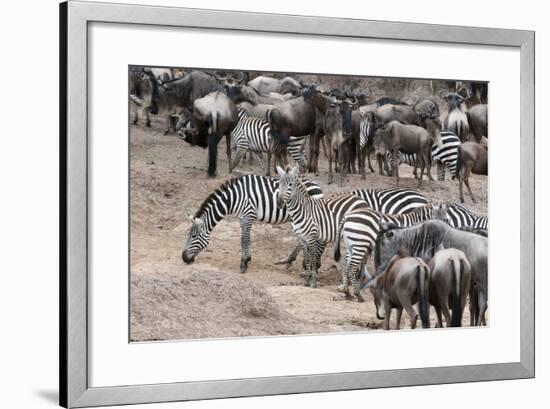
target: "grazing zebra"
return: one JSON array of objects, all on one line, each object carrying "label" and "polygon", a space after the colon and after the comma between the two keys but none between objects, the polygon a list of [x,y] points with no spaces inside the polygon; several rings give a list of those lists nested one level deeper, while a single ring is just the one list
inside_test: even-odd
[{"label": "grazing zebra", "polygon": [[446,208],[446,212],[442,212],[437,218],[446,222],[452,227],[459,229],[470,230],[470,229],[475,231],[480,230],[488,230],[488,216],[481,216],[476,214],[461,204],[452,202],[454,203],[447,203],[443,206]]},{"label": "grazing zebra", "polygon": [[[275,143],[271,136],[271,131],[269,122],[264,119],[250,115],[244,109],[237,107],[239,121],[231,133],[232,140],[236,149],[236,156],[231,166],[231,171],[238,165],[246,152],[250,151],[256,154],[262,168],[266,171],[266,175],[270,177],[271,169],[271,157],[274,151]],[[305,158],[303,153],[303,149],[305,141],[305,136],[300,137],[291,137],[287,146],[287,151],[293,160],[302,167],[305,167]],[[263,160],[262,153],[267,153],[268,158],[267,169]]]},{"label": "grazing zebra", "polygon": [[396,215],[409,212],[421,206],[428,204],[428,199],[421,193],[415,190],[396,188],[389,188],[385,189],[358,189],[351,192],[351,194],[358,196],[367,202],[371,208],[382,213]]},{"label": "grazing zebra", "polygon": [[[251,259],[250,244],[251,227],[254,222],[261,222],[273,224],[286,223],[289,219],[289,214],[286,209],[277,207],[277,192],[280,184],[277,179],[269,177],[252,175],[245,175],[228,180],[206,198],[196,213],[194,217],[190,217],[192,223],[182,255],[183,261],[187,264],[194,262],[195,257],[208,246],[211,232],[218,222],[227,215],[234,215],[240,217],[241,231],[241,257],[240,272],[244,274]],[[307,194],[316,199],[322,198],[323,194],[319,186],[312,182],[304,180],[303,184]]]},{"label": "grazing zebra", "polygon": [[342,271],[342,284],[339,289],[344,292],[346,298],[351,299],[349,292],[349,285],[353,286],[354,294],[359,302],[364,301],[357,283],[356,279],[362,269],[364,273],[361,279],[365,278],[370,279],[368,271],[364,268],[372,251],[374,250],[377,236],[380,230],[380,223],[390,223],[398,226],[407,227],[432,218],[434,211],[434,206],[427,204],[417,208],[412,212],[396,215],[385,214],[369,208],[357,209],[345,215],[339,225],[334,250],[334,261],[340,261],[340,242],[343,240],[347,248],[345,265]]},{"label": "grazing zebra", "polygon": [[[437,168],[438,180],[441,181],[445,180],[445,168],[448,167],[453,179],[455,178],[458,154],[458,148],[461,143],[460,139],[454,133],[447,131],[441,131],[441,145],[432,144],[432,161],[437,162]],[[399,152],[399,159],[400,163],[405,163],[411,166],[415,166],[416,162],[416,155]],[[391,152],[386,152],[386,159],[389,166],[389,173],[391,173],[391,169],[393,169],[393,158]]]},{"label": "grazing zebra", "polygon": [[349,212],[362,207],[367,208],[368,204],[357,196],[351,195],[341,195],[328,199],[316,199],[307,194],[307,187],[298,176],[299,169],[296,164],[292,169],[286,171],[277,165],[277,171],[280,177],[279,184],[280,188],[277,199],[277,205],[281,207],[286,206],[293,230],[304,250],[305,284],[311,287],[316,287],[316,274],[320,264],[320,258],[327,243],[334,242],[340,220]]}]

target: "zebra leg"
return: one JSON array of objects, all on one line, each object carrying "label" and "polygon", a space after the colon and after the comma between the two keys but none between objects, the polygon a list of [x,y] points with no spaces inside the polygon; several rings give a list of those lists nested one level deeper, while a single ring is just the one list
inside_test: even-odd
[{"label": "zebra leg", "polygon": [[240,272],[244,274],[247,270],[248,264],[251,260],[250,249],[249,251],[250,246],[251,234],[251,229],[254,219],[251,214],[248,216],[243,216],[240,221],[241,225],[241,257]]},{"label": "zebra leg", "polygon": [[346,255],[346,259],[344,268],[342,268],[342,284],[336,288],[338,291],[343,292],[346,300],[352,300],[353,298],[350,293],[349,290],[349,281],[348,274],[350,269],[351,263],[351,256],[349,250]]},{"label": "zebra leg", "polygon": [[296,260],[297,256],[299,253],[303,248],[303,247],[299,240],[297,244],[288,257],[274,263],[277,265],[284,264],[286,264],[286,268],[289,269],[292,265],[295,260]]},{"label": "zebra leg", "polygon": [[437,167],[437,173],[439,182],[440,181],[444,181],[445,179],[445,166],[441,161],[437,161],[436,163]]},{"label": "zebra leg", "polygon": [[[261,152],[254,152],[255,155],[259,163],[262,170],[262,172],[266,173],[267,176],[270,176],[269,167],[270,158],[269,157],[268,167],[266,170],[266,165],[264,161],[263,156]],[[252,157],[252,152],[250,156]]]},{"label": "zebra leg", "polygon": [[348,276],[350,279],[354,290],[354,294],[358,302],[364,302],[364,299],[361,293],[361,289],[357,282],[357,277],[360,272],[361,274],[363,263],[366,269],[367,258],[368,260],[368,254],[363,248],[359,247],[352,250],[353,254],[351,259],[350,268],[348,271]]},{"label": "zebra leg", "polygon": [[246,152],[247,151],[242,149],[238,147],[237,146],[236,154],[233,163],[230,162],[229,173],[232,173],[234,169],[238,166],[242,159],[242,158]]}]

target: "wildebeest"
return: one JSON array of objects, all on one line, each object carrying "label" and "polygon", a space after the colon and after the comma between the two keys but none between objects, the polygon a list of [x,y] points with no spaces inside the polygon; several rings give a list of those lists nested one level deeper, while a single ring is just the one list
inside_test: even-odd
[{"label": "wildebeest", "polygon": [[[445,319],[447,327],[459,327],[462,323],[462,316],[470,286],[471,274],[470,264],[464,253],[460,250],[452,248],[445,249],[440,245],[438,250],[428,264],[431,271],[429,297],[430,302],[434,307],[436,312],[438,323],[438,327],[442,327],[442,314]],[[452,308],[452,318],[450,313]]]},{"label": "wildebeest", "polygon": [[[373,295],[377,318],[384,320],[384,329],[389,331],[391,312],[393,308],[397,308],[396,329],[400,329],[401,314],[404,308],[410,318],[411,328],[415,329],[418,316],[420,316],[423,328],[429,328],[429,306],[428,302],[429,292],[429,268],[423,260],[417,257],[410,257],[401,251],[392,258],[384,272],[373,279],[367,285]],[[413,305],[418,302],[418,315],[414,309]],[[382,309],[384,316],[379,316]]]},{"label": "wildebeest", "polygon": [[462,96],[456,93],[448,92],[442,90],[439,95],[443,99],[448,103],[448,113],[444,123],[445,129],[452,132],[460,138],[463,143],[468,140],[470,131],[467,116],[461,109],[461,105],[464,100]]},{"label": "wildebeest", "polygon": [[254,88],[258,93],[263,94],[267,94],[273,92],[281,94],[285,94],[289,93],[293,95],[299,94],[302,88],[302,86],[298,81],[293,78],[288,76],[281,79],[274,78],[265,76],[259,76],[248,82],[248,85]]},{"label": "wildebeest", "polygon": [[208,177],[215,177],[217,169],[217,146],[221,138],[226,134],[226,149],[230,170],[231,172],[231,142],[230,133],[237,123],[238,119],[237,110],[235,105],[225,94],[220,91],[216,91],[194,101],[193,120],[195,128],[189,132],[190,136],[185,140],[193,145],[198,145],[202,147],[208,147]]},{"label": "wildebeest", "polygon": [[134,117],[133,124],[137,124],[139,120],[139,116],[138,112],[141,110],[146,119],[146,126],[150,127],[151,123],[149,114],[158,114],[159,94],[159,86],[157,78],[151,70],[146,68],[142,69],[135,68],[130,70],[129,74],[130,84],[129,83],[130,93],[129,97],[131,104],[131,111],[133,111]]},{"label": "wildebeest", "polygon": [[[375,150],[378,156],[385,157],[385,151],[386,149],[392,153],[394,166],[392,171],[397,187],[399,182],[399,173],[398,158],[399,152],[410,154],[416,154],[417,162],[415,168],[420,165],[421,169],[418,186],[421,187],[424,170],[427,167],[428,183],[429,185],[431,180],[431,157],[432,145],[441,145],[441,122],[437,119],[426,118],[426,122],[427,130],[419,126],[404,124],[394,120],[381,129],[380,138],[375,138]],[[382,143],[385,147],[380,147]]]},{"label": "wildebeest", "polygon": [[396,105],[407,105],[406,103],[398,100],[394,98],[388,97],[383,97],[376,100],[376,103],[377,107],[381,107],[381,106],[389,104]]},{"label": "wildebeest", "polygon": [[478,104],[473,106],[466,111],[467,121],[468,119],[469,128],[477,143],[481,142],[480,141],[483,136],[488,137],[488,106],[485,104]]},{"label": "wildebeest", "polygon": [[464,202],[463,189],[463,183],[465,184],[469,192],[473,202],[475,203],[475,199],[470,187],[469,178],[471,173],[483,175],[488,175],[488,150],[486,146],[475,142],[464,142],[458,149],[458,154],[456,171],[456,175],[459,179],[459,192],[461,202]]},{"label": "wildebeest", "polygon": [[439,107],[436,102],[431,99],[424,98],[419,100],[413,105],[400,105],[390,104],[382,105],[374,111],[375,121],[377,127],[380,127],[394,120],[407,124],[417,125],[424,127],[426,118],[439,118]]},{"label": "wildebeest", "polygon": [[385,271],[392,257],[402,248],[412,256],[419,257],[428,262],[434,255],[437,249],[441,245],[446,248],[455,248],[463,251],[470,264],[472,281],[475,285],[470,288],[470,300],[477,298],[479,311],[475,310],[476,305],[470,301],[471,325],[485,325],[485,312],[487,308],[488,292],[488,265],[487,261],[488,251],[487,238],[476,234],[454,229],[444,222],[439,220],[430,220],[412,227],[403,228],[393,225],[381,224],[375,247],[375,269],[378,274]]}]

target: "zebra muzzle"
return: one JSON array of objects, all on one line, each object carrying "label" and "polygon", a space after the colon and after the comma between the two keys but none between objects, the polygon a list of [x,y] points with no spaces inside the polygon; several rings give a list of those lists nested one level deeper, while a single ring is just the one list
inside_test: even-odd
[{"label": "zebra muzzle", "polygon": [[189,257],[187,256],[185,251],[183,252],[182,253],[182,259],[185,264],[191,264],[195,261],[195,257]]}]

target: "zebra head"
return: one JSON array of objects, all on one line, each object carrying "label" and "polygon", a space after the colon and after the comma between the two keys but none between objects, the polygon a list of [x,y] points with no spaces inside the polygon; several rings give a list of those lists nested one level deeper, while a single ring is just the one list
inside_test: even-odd
[{"label": "zebra head", "polygon": [[204,221],[200,218],[194,217],[190,217],[192,224],[184,249],[182,253],[182,258],[185,264],[189,264],[193,263],[197,255],[203,250],[207,247],[209,240],[209,233],[205,225]]},{"label": "zebra head", "polygon": [[299,170],[299,165],[295,164],[291,169],[284,170],[279,166],[277,166],[277,171],[280,177],[279,182],[279,188],[277,194],[277,206],[282,209],[285,205],[285,204],[293,194],[295,182],[298,176]]},{"label": "zebra head", "polygon": [[437,204],[433,206],[433,211],[432,218],[435,219],[441,220],[450,225],[450,219],[448,213],[449,208],[449,204],[447,203],[443,203],[438,205]]}]

